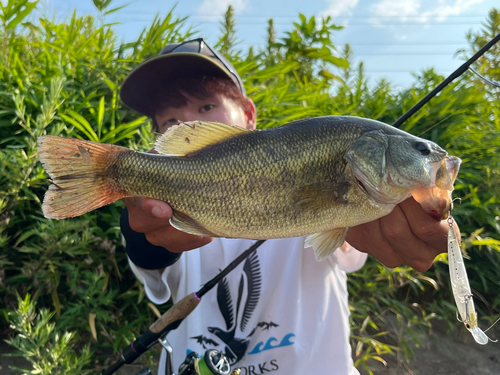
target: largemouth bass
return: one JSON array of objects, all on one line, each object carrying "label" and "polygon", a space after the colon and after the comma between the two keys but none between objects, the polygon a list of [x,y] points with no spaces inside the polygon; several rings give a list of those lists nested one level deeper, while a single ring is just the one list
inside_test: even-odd
[{"label": "largemouth bass", "polygon": [[317,259],[323,259],[343,243],[349,227],[375,220],[390,213],[396,205],[415,193],[415,197],[428,213],[438,219],[446,218],[451,206],[451,193],[461,160],[451,156],[436,144],[377,121],[354,117],[330,116],[302,120],[271,129],[250,131],[240,127],[208,122],[189,122],[172,127],[156,141],[155,149],[161,154],[141,153],[118,146],[51,136],[39,137],[39,156],[53,183],[46,193],[42,208],[47,218],[75,217],[125,197],[144,196],[166,201],[174,209],[171,225],[182,231],[201,236],[257,239],[281,238],[307,235],[307,244],[314,248]]}]

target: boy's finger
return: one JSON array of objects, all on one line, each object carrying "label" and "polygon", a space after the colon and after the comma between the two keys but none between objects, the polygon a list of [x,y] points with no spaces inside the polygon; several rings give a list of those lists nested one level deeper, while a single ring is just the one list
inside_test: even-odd
[{"label": "boy's finger", "polygon": [[152,231],[146,234],[147,241],[156,246],[161,246],[167,249],[171,252],[177,253],[190,250],[201,247],[212,241],[213,238],[198,236],[179,231],[170,226],[170,227]]},{"label": "boy's finger", "polygon": [[173,213],[171,207],[166,203],[162,201],[150,198],[144,197],[131,197],[127,198],[122,198],[129,211],[134,208],[138,209],[143,211],[152,218],[166,219],[170,219]]},{"label": "boy's finger", "polygon": [[143,198],[142,207],[146,212],[150,213],[153,217],[161,219],[170,219],[173,213],[171,207],[166,203],[162,201],[150,198]]},{"label": "boy's finger", "polygon": [[445,220],[438,221],[427,214],[413,198],[410,198],[399,204],[399,206],[402,210],[415,236],[424,241],[432,247],[436,249],[436,252],[447,252],[447,239],[448,225]]},{"label": "boy's finger", "polygon": [[386,266],[392,268],[396,267],[404,263],[404,259],[396,252],[384,236],[380,227],[380,220],[375,220],[375,221],[367,223],[354,227],[350,228],[347,238],[348,243],[358,250],[369,254]]}]

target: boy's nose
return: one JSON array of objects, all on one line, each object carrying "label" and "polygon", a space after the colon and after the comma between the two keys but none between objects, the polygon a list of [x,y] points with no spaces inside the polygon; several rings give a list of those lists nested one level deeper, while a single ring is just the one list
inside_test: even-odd
[{"label": "boy's nose", "polygon": [[195,113],[191,110],[187,110],[187,109],[182,111],[181,116],[182,116],[179,120],[186,122],[198,120],[200,119],[200,114],[196,113]]}]

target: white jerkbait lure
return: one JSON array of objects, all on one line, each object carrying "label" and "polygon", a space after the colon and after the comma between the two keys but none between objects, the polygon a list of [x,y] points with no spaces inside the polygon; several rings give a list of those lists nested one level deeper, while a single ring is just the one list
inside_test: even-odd
[{"label": "white jerkbait lure", "polygon": [[448,220],[449,227],[448,234],[448,254],[449,270],[453,294],[461,319],[465,326],[471,333],[476,342],[482,345],[487,344],[489,340],[494,341],[488,338],[484,331],[479,328],[477,316],[469,283],[458,239],[453,226],[453,218],[450,213]]}]

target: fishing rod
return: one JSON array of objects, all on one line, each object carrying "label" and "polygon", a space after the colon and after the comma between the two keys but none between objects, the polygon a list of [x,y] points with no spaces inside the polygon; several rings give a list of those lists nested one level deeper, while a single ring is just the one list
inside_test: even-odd
[{"label": "fishing rod", "polygon": [[[266,240],[259,240],[241,254],[232,262],[199,290],[185,297],[176,303],[148,328],[150,329],[145,332],[129,346],[122,350],[120,354],[120,359],[108,369],[102,372],[103,375],[111,375],[124,365],[132,363],[145,352],[158,343],[164,344],[161,338],[166,336],[169,332],[177,328],[182,322],[197,306],[200,302],[202,297],[210,290],[224,277],[258,248]],[[414,114],[455,79],[460,76],[478,59],[500,40],[500,34],[499,34],[485,45],[475,54],[450,75],[433,90],[423,98],[393,123],[393,127],[399,127],[409,118]]]},{"label": "fishing rod", "polygon": [[393,126],[398,128],[410,117],[414,114],[430,100],[446,87],[450,83],[469,69],[470,65],[478,59],[500,40],[500,34],[499,34],[491,40],[485,45],[475,54],[451,74],[434,89],[423,98],[393,123]]},{"label": "fishing rod", "polygon": [[132,343],[121,351],[119,360],[108,369],[102,372],[103,375],[111,375],[124,365],[132,363],[145,352],[160,342],[159,340],[173,330],[177,328],[182,322],[197,306],[200,302],[202,297],[216,285],[224,277],[258,248],[266,240],[259,240],[242,253],[218,274],[197,291],[188,295],[176,303],[158,319],[138,338]]}]

